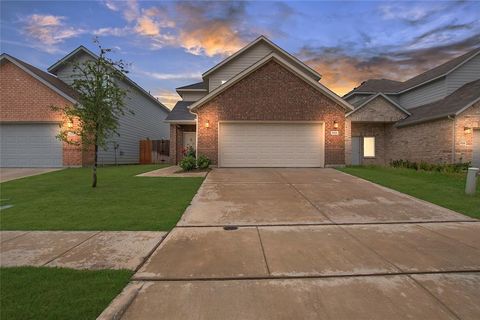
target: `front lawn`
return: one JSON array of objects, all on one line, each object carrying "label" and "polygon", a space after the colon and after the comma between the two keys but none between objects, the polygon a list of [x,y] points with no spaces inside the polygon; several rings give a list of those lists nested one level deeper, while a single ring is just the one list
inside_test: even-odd
[{"label": "front lawn", "polygon": [[348,167],[339,169],[339,170],[379,184],[427,201],[476,218],[480,218],[480,183],[477,187],[477,192],[475,196],[468,196],[464,193],[466,173],[449,174],[436,172],[418,171],[410,169],[383,167],[369,167]]},{"label": "front lawn", "polygon": [[0,268],[0,319],[20,319],[24,320],[33,319],[95,319],[124,288],[132,275],[132,271],[121,270],[83,271],[55,268],[14,267],[16,268]]},{"label": "front lawn", "polygon": [[90,187],[91,179],[91,168],[73,168],[7,182],[0,184],[2,205],[13,205],[13,207],[0,211],[0,229],[5,230],[169,230],[173,228],[197,191],[204,178],[135,177],[135,175],[160,168],[162,165],[128,165],[98,168],[98,186],[94,189]]}]

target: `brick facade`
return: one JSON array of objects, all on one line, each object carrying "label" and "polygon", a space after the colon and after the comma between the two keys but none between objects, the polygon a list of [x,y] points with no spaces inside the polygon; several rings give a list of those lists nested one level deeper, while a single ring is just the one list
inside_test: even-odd
[{"label": "brick facade", "polygon": [[407,117],[407,114],[392,104],[388,100],[381,96],[378,96],[375,98],[366,105],[365,105],[357,111],[351,114],[349,117],[352,122],[394,122],[398,121]]},{"label": "brick facade", "polygon": [[183,157],[183,132],[196,132],[196,125],[190,125],[170,124],[170,164],[177,164]]},{"label": "brick facade", "polygon": [[[198,154],[208,156],[214,164],[218,164],[218,121],[325,121],[325,165],[345,165],[345,109],[275,61],[270,61],[196,110],[199,125],[198,132]],[[332,130],[339,131],[339,136],[329,135]],[[333,128],[334,120],[340,125],[338,129]],[[207,129],[203,124],[208,121],[210,125]]]},{"label": "brick facade", "polygon": [[[352,137],[359,136],[376,136],[376,157],[373,159],[363,159],[363,164],[367,164],[388,165],[389,161],[401,159],[418,162],[424,161],[430,163],[449,163],[468,162],[472,161],[473,155],[473,129],[480,128],[480,102],[478,102],[453,119],[446,118],[398,128],[391,123],[382,123],[352,122],[351,127]],[[346,154],[348,164],[351,160],[351,154],[347,150]],[[465,128],[471,129],[466,131]]]},{"label": "brick facade", "polygon": [[[51,110],[50,106],[54,105],[63,106],[72,103],[9,61],[3,60],[0,67],[1,75],[0,79],[1,97],[0,121],[12,123],[19,122],[44,123],[58,123],[60,124],[65,122],[61,114]],[[65,143],[63,143],[63,166],[79,166],[84,164],[82,151],[79,147]]]}]

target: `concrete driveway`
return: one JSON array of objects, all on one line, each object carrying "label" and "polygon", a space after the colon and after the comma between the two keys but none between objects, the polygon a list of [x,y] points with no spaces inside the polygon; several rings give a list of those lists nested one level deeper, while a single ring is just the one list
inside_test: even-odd
[{"label": "concrete driveway", "polygon": [[134,280],[103,315],[123,313],[123,319],[427,319],[480,319],[480,306],[477,302],[480,295],[480,222],[449,210],[413,198],[331,169],[215,169],[210,173],[176,228],[171,232],[134,276]]},{"label": "concrete driveway", "polygon": [[26,177],[37,175],[54,171],[62,170],[62,168],[0,168],[0,183],[3,182],[14,180]]}]

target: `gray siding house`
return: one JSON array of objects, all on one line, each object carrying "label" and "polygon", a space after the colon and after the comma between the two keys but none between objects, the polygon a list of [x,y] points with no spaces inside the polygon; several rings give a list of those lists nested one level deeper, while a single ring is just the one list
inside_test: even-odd
[{"label": "gray siding house", "polygon": [[[139,141],[146,139],[154,140],[169,139],[170,132],[169,127],[164,121],[171,111],[143,88],[127,77],[120,83],[122,87],[127,90],[127,94],[125,102],[128,109],[134,112],[132,114],[127,112],[119,120],[119,127],[118,131],[119,135],[111,138],[106,149],[100,149],[98,157],[99,164],[112,164],[116,163],[121,164],[138,163],[139,159]],[[50,67],[48,71],[67,84],[71,84],[75,76],[73,69],[74,63],[97,58],[97,56],[85,47],[80,46]]]},{"label": "gray siding house", "polygon": [[386,79],[369,79],[343,97],[354,106],[355,110],[347,114],[351,140],[347,142],[346,155],[347,164],[387,164],[393,160],[405,160],[434,163],[448,163],[471,162],[473,166],[480,166],[480,48],[478,48],[403,82]]}]

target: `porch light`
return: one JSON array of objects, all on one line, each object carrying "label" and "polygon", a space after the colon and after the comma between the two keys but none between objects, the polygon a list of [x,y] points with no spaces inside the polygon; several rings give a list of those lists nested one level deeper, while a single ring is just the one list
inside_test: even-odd
[{"label": "porch light", "polygon": [[210,124],[209,125],[209,121],[208,119],[205,123],[205,128],[209,128]]},{"label": "porch light", "polygon": [[337,121],[334,121],[333,123],[333,127],[336,129],[338,129],[339,125]]},{"label": "porch light", "polygon": [[467,134],[468,134],[472,133],[472,129],[468,127],[464,127],[464,133]]},{"label": "porch light", "polygon": [[69,129],[73,128],[73,122],[72,121],[68,121],[67,126]]}]

